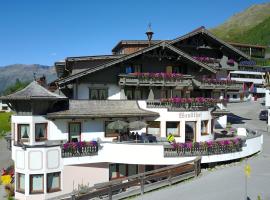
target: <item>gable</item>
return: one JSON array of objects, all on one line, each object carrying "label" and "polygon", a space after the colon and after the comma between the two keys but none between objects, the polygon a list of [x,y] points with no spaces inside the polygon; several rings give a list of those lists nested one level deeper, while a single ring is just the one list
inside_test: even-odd
[{"label": "gable", "polygon": [[229,44],[213,35],[213,34],[203,27],[201,27],[187,34],[177,38],[171,41],[170,44],[179,48],[183,50],[186,46],[193,46],[197,48],[199,47],[212,48],[221,51],[221,50],[227,52],[227,53],[232,55],[240,60],[241,59],[250,59],[250,57],[241,51]]}]

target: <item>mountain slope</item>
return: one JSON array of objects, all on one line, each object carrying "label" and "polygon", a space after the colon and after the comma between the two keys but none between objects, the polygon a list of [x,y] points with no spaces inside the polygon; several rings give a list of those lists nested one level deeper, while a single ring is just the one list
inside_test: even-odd
[{"label": "mountain slope", "polygon": [[[264,35],[270,34],[269,30],[264,30],[263,28],[268,21],[270,16],[270,3],[263,3],[265,4],[260,4],[252,6],[244,11],[233,16],[227,21],[219,26],[211,30],[214,34],[223,39],[227,41],[244,42],[251,43],[250,41],[254,41],[252,43],[257,44],[268,44],[265,40],[260,38],[264,38],[263,34]],[[249,36],[252,32],[252,34],[256,33],[257,39],[257,40]],[[261,27],[259,28],[261,29],[256,29],[257,26]]]},{"label": "mountain slope", "polygon": [[10,85],[15,83],[17,78],[18,79],[23,82],[26,81],[32,81],[34,78],[34,72],[36,76],[36,77],[40,77],[44,75],[46,76],[48,82],[52,81],[56,79],[56,73],[54,67],[47,66],[35,64],[31,65],[15,64],[14,65],[4,66],[5,67],[0,67],[0,94]]},{"label": "mountain slope", "polygon": [[235,35],[232,39],[231,37],[231,41],[235,41],[245,43],[255,44],[259,44],[269,46],[270,44],[270,17],[268,17],[268,18],[254,27],[244,32],[240,35]]}]

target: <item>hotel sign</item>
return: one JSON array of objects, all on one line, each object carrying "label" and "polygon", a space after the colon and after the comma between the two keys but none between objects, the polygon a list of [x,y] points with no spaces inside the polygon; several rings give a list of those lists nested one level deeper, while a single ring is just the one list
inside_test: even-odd
[{"label": "hotel sign", "polygon": [[201,113],[193,112],[184,112],[179,114],[179,118],[200,118],[201,117]]}]

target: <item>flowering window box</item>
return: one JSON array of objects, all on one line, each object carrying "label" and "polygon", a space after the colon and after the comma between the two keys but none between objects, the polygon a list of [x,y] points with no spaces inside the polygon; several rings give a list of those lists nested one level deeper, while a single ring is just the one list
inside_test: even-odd
[{"label": "flowering window box", "polygon": [[235,138],[235,139],[216,141],[198,142],[190,143],[192,142],[184,143],[174,143],[169,147],[164,147],[164,156],[167,157],[188,156],[198,156],[209,155],[222,154],[238,152],[242,150],[243,141],[239,138]]},{"label": "flowering window box", "polygon": [[96,141],[92,141],[88,142],[82,141],[84,142],[70,142],[63,144],[62,149],[62,157],[70,157],[85,156],[89,156],[97,154],[98,150],[98,144]]}]

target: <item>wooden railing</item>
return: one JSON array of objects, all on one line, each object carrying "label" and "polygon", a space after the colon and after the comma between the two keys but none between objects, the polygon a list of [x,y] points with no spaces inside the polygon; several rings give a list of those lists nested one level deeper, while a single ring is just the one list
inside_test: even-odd
[{"label": "wooden railing", "polygon": [[201,111],[208,110],[208,108],[215,107],[216,105],[204,103],[178,103],[162,102],[159,100],[147,100],[146,105],[147,103],[147,108],[167,108],[169,112],[170,111],[179,111],[183,110],[186,111],[188,110],[193,111],[197,111],[195,110]]},{"label": "wooden railing", "polygon": [[82,187],[79,190],[72,193],[60,196],[50,199],[51,200],[61,199],[64,200],[86,200],[94,198],[110,199],[121,199],[137,195],[142,195],[147,192],[166,186],[168,186],[199,175],[201,171],[200,165],[201,161],[200,157],[193,159],[193,160],[176,165],[174,165],[147,172],[124,178],[103,183],[97,184],[90,188]]},{"label": "wooden railing", "polygon": [[190,86],[192,85],[191,76],[187,75],[183,75],[183,77],[179,78],[141,78],[134,75],[128,74],[120,74],[119,77],[119,85],[126,86],[124,85],[135,86],[172,86],[170,87],[179,86]]},{"label": "wooden railing", "polygon": [[210,83],[206,81],[202,81],[201,84],[200,88],[203,89],[222,89],[237,90],[241,90],[242,88],[242,83],[218,83],[220,82],[214,83]]}]

